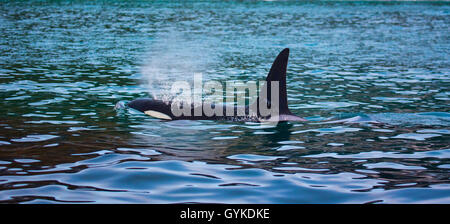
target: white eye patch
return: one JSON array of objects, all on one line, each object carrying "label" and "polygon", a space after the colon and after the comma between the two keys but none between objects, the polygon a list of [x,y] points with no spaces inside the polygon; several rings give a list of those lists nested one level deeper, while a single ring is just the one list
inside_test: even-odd
[{"label": "white eye patch", "polygon": [[168,120],[172,120],[173,119],[169,116],[163,113],[156,111],[150,110],[148,110],[144,112],[146,114],[152,117],[160,119]]}]

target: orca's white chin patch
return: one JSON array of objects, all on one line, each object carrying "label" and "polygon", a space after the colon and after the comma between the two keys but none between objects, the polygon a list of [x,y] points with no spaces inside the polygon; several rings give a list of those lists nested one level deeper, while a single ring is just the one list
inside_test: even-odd
[{"label": "orca's white chin patch", "polygon": [[150,110],[148,110],[144,112],[146,114],[152,117],[160,119],[168,120],[172,120],[173,119],[169,116],[163,113],[156,111]]}]

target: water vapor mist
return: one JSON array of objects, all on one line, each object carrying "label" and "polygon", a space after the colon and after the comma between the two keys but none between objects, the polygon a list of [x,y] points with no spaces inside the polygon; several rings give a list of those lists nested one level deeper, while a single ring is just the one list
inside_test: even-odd
[{"label": "water vapor mist", "polygon": [[175,81],[186,81],[192,84],[194,73],[202,73],[203,77],[207,79],[206,72],[209,66],[215,62],[214,55],[207,44],[189,36],[179,32],[172,31],[158,36],[151,44],[147,58],[144,64],[141,68],[141,72],[143,75],[143,80],[150,95],[155,99],[167,101],[175,97],[170,94],[171,86]]}]

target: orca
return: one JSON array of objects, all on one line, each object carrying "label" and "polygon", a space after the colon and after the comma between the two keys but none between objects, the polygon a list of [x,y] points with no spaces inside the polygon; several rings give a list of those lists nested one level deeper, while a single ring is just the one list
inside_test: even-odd
[{"label": "orca", "polygon": [[[266,94],[259,93],[257,100],[252,105],[256,106],[257,110],[256,113],[250,113],[250,106],[239,106],[230,106],[222,105],[224,112],[220,115],[214,114],[210,116],[207,116],[203,113],[199,116],[194,113],[196,107],[192,105],[190,107],[191,112],[189,116],[182,114],[179,117],[174,115],[171,108],[172,101],[164,101],[147,98],[136,99],[128,103],[127,106],[144,113],[152,117],[165,120],[220,120],[243,121],[251,121],[255,122],[268,121],[284,122],[285,121],[307,121],[304,119],[295,115],[289,110],[288,106],[286,84],[286,75],[289,53],[289,48],[285,48],[278,55],[272,65],[266,79]],[[261,102],[265,102],[270,108],[271,104],[271,82],[276,81],[278,82],[279,92],[278,111],[277,116],[262,116],[258,106]],[[237,115],[238,108],[245,111],[245,115]],[[232,116],[227,115],[226,110],[233,110],[234,112]],[[212,103],[211,108],[216,107]],[[199,105],[200,108],[203,105]]]}]

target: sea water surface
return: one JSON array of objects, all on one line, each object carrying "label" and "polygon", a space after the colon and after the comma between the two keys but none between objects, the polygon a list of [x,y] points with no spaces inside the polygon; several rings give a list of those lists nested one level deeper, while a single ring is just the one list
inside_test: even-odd
[{"label": "sea water surface", "polygon": [[[0,203],[330,203],[450,203],[450,31],[450,4],[445,2],[389,3],[384,2],[210,1],[186,2],[140,1],[0,1]],[[291,49],[287,81],[291,112],[307,118],[308,122],[288,122],[274,126],[243,122],[215,121],[161,121],[129,109],[113,109],[117,103],[122,104],[139,97],[165,98],[169,95],[163,90],[175,80],[191,80],[195,71],[202,73],[204,81],[263,80],[278,52],[287,47]]]}]

